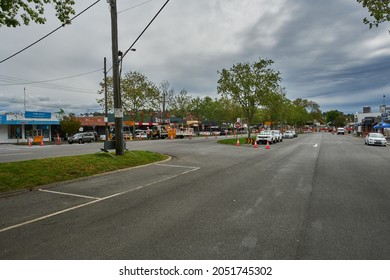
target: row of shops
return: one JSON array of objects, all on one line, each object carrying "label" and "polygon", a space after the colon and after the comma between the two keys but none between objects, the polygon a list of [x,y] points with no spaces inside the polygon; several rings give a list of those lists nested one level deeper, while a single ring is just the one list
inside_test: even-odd
[{"label": "row of shops", "polygon": [[[42,142],[55,141],[59,137],[63,139],[66,139],[68,135],[64,135],[61,130],[60,123],[60,117],[57,113],[27,111],[24,113],[9,113],[0,115],[0,143],[26,143],[31,139],[35,142]],[[108,133],[111,130],[115,122],[114,115],[109,115],[107,119],[103,116],[97,116],[79,117],[77,118],[81,123],[80,131],[92,131],[97,133],[102,138],[104,138],[106,134],[106,120]],[[123,123],[125,132],[131,132],[134,127],[138,129],[144,129],[158,125],[160,123],[154,122],[136,122],[132,121],[126,116]],[[170,118],[170,126],[177,127],[186,125],[193,127],[198,127],[198,121],[191,121],[188,124],[183,120],[176,118]]]}]

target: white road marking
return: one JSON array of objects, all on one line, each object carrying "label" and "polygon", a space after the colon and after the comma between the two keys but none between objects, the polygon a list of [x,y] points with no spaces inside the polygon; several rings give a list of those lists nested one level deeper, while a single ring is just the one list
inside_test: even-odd
[{"label": "white road marking", "polygon": [[39,191],[44,192],[56,194],[72,196],[84,198],[98,200],[102,198],[96,197],[94,197],[81,195],[70,193],[54,191],[51,190],[39,189]]},{"label": "white road marking", "polygon": [[0,228],[0,233],[7,231],[40,221],[49,218],[80,208],[99,202],[118,196],[129,193],[133,191],[139,190],[149,186],[169,180],[177,177],[200,169],[200,167],[176,166],[178,165],[165,165],[161,164],[161,166],[174,167],[190,168],[191,169],[176,175],[173,175],[169,177],[154,181],[150,183],[143,185],[137,187],[129,190],[117,193],[101,198],[91,197],[74,194],[51,191],[45,190],[39,190],[42,191],[51,192],[53,193],[66,195],[70,195],[88,198],[93,200],[89,202],[72,207],[43,216],[14,225],[1,229]]}]

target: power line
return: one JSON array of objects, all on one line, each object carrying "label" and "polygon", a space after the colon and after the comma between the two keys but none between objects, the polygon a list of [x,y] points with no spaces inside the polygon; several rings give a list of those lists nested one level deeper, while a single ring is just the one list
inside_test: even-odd
[{"label": "power line", "polygon": [[117,14],[130,10],[145,4],[149,2],[151,2],[154,0],[147,0],[149,1],[145,1],[141,3],[125,9],[118,12],[117,13]]},{"label": "power line", "polygon": [[[60,108],[71,109],[80,110],[85,108],[85,105],[81,105],[78,107],[71,107],[71,105],[57,104],[52,104],[34,103],[30,102],[26,105],[33,106],[41,107],[56,108]],[[13,98],[1,97],[0,96],[0,100],[12,103],[24,104],[25,101],[23,100]],[[98,110],[102,108],[100,107],[92,107],[94,108],[89,108],[87,109],[94,110]]]},{"label": "power line", "polygon": [[96,70],[84,73],[74,75],[61,78],[52,79],[43,81],[33,81],[16,78],[7,76],[0,75],[0,81],[7,82],[3,84],[0,83],[0,86],[11,86],[24,85],[28,85],[45,88],[50,88],[66,90],[82,92],[87,93],[96,93],[96,90],[80,88],[67,86],[48,84],[48,82],[64,80],[78,77],[102,71],[102,69],[98,69],[100,70]]},{"label": "power line", "polygon": [[[54,33],[60,29],[60,28],[65,27],[65,24],[62,24],[62,25],[58,27],[46,35],[42,37],[36,41],[24,48],[10,56],[0,61],[0,64],[8,60],[24,51],[28,49],[36,44]],[[98,3],[101,0],[98,0],[92,4],[82,11],[70,19],[72,21],[85,12]]]},{"label": "power line", "polygon": [[122,56],[119,62],[121,62],[126,55],[133,47],[136,43],[149,27],[152,23],[155,20],[162,10],[163,10],[170,0],[167,0],[163,6],[160,9],[157,13],[148,24],[137,38],[133,43],[126,51]]}]

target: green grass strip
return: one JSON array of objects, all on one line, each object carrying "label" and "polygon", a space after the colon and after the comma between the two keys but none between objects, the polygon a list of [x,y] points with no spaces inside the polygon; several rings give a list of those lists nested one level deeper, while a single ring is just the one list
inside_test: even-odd
[{"label": "green grass strip", "polygon": [[6,163],[0,163],[0,192],[12,191],[26,188],[29,189],[39,186],[93,175],[146,164],[167,159],[168,156],[156,153],[145,151],[126,151],[125,155],[113,157],[105,153],[100,153],[84,155],[32,160]]}]

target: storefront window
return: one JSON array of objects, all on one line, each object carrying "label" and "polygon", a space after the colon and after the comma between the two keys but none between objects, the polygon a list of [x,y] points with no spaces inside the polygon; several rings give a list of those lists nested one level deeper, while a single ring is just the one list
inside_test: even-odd
[{"label": "storefront window", "polygon": [[11,139],[21,139],[22,137],[22,126],[20,125],[9,125],[8,134],[8,138]]},{"label": "storefront window", "polygon": [[50,136],[49,126],[47,125],[37,125],[37,129],[39,130],[42,130],[42,134],[44,137],[45,138],[49,138]]},{"label": "storefront window", "polygon": [[25,138],[32,138],[33,136],[33,126],[31,125],[25,125]]}]

